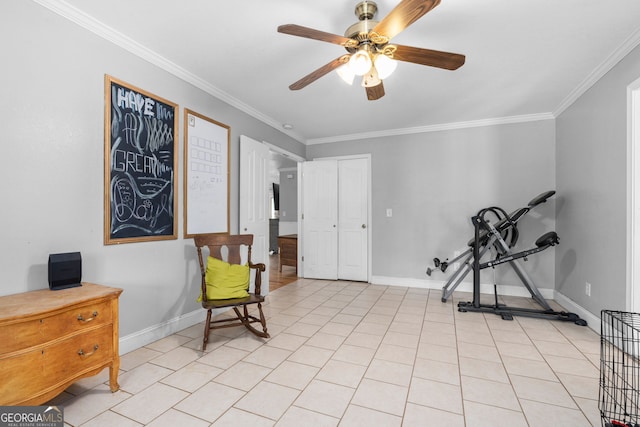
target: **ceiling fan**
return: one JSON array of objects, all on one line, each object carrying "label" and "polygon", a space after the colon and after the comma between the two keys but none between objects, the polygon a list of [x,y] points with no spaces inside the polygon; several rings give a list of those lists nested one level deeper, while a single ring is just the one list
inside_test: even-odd
[{"label": "ceiling fan", "polygon": [[385,95],[382,81],[392,73],[397,65],[396,60],[451,70],[455,70],[465,63],[465,55],[394,44],[390,44],[390,40],[439,4],[441,0],[403,0],[381,21],[374,20],[377,10],[376,2],[365,0],[356,4],[355,13],[359,21],[348,28],[343,36],[333,34],[294,24],[280,25],[277,32],[341,45],[349,52],[331,61],[289,86],[290,90],[300,90],[335,69],[346,82],[351,83],[355,75],[363,76],[362,84],[365,88],[368,100],[377,100]]}]

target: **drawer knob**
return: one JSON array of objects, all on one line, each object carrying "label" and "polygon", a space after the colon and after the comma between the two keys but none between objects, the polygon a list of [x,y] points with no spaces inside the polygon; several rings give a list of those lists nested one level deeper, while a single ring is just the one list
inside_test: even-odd
[{"label": "drawer knob", "polygon": [[98,344],[95,344],[91,353],[85,353],[83,349],[80,349],[77,353],[80,357],[85,358],[89,357],[95,353],[98,349],[99,348]]},{"label": "drawer knob", "polygon": [[92,317],[85,319],[82,314],[78,315],[77,319],[78,321],[86,323],[91,321],[97,317],[98,313],[99,312],[95,311],[92,313]]}]

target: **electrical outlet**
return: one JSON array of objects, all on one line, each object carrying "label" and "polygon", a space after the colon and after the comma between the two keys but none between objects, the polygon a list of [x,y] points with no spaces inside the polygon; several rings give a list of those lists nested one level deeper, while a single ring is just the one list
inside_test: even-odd
[{"label": "electrical outlet", "polygon": [[588,282],[586,282],[585,287],[585,291],[586,295],[590,297],[591,295],[591,284]]},{"label": "electrical outlet", "polygon": [[388,217],[392,217],[392,210],[391,208],[387,208],[386,211],[386,216]]}]

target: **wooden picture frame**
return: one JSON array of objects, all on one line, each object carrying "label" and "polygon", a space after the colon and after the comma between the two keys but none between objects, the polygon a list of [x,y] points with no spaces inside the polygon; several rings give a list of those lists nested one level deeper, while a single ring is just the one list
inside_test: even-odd
[{"label": "wooden picture frame", "polygon": [[104,213],[104,241],[105,245],[136,242],[177,239],[177,187],[176,174],[178,165],[177,156],[178,105],[141,89],[105,74]]},{"label": "wooden picture frame", "polygon": [[218,233],[229,234],[230,227],[230,127],[205,116],[185,108],[184,113],[184,171],[183,190],[184,198],[183,221],[184,238],[190,238],[197,234],[212,233]]}]

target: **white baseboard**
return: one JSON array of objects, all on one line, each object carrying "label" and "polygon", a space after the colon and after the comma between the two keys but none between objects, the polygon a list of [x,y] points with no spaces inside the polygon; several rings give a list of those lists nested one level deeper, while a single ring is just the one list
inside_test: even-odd
[{"label": "white baseboard", "polygon": [[600,326],[601,318],[597,316],[583,308],[574,301],[562,294],[554,290],[555,293],[554,300],[559,304],[570,312],[572,312],[576,314],[580,317],[587,322],[588,327],[594,331],[599,334],[601,333]]},{"label": "white baseboard", "polygon": [[120,355],[124,354],[166,337],[174,333],[194,325],[206,319],[206,311],[202,309],[184,314],[164,322],[125,336],[119,339],[119,351]]},{"label": "white baseboard", "polygon": [[437,289],[443,286],[444,282],[434,280],[430,280],[410,278],[401,278],[382,276],[372,276],[370,283],[375,285],[398,286],[419,288],[426,289]]},{"label": "white baseboard", "polygon": [[[413,287],[425,289],[442,289],[446,282],[443,280],[417,279],[411,278],[401,278],[381,276],[373,276],[371,280],[372,284],[392,286],[400,286]],[[498,285],[497,289],[499,295],[516,296],[528,297],[530,294],[524,286],[518,285]],[[462,292],[473,292],[473,284],[470,282],[461,282],[455,290]],[[494,289],[493,284],[489,283],[481,283],[481,287],[480,292],[484,294],[494,294]],[[541,295],[546,299],[553,299],[555,294],[553,289],[539,288]]]}]

